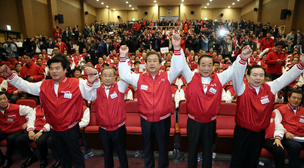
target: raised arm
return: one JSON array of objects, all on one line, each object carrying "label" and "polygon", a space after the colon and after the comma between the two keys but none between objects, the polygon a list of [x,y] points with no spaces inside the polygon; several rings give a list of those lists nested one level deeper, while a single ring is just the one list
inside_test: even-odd
[{"label": "raised arm", "polygon": [[170,83],[171,84],[181,73],[183,69],[183,67],[184,61],[183,61],[185,57],[180,45],[181,38],[179,34],[174,34],[172,38],[172,44],[174,48],[174,53],[171,62],[171,67],[168,73],[168,79]]},{"label": "raised arm", "polygon": [[266,54],[269,50],[269,48],[267,48],[264,50],[258,55],[260,59],[262,58],[264,54]]},{"label": "raised arm", "polygon": [[304,65],[304,55],[301,56],[301,61],[300,63],[296,65],[277,79],[271,82],[267,83],[271,88],[271,92],[274,94],[275,94],[280,90],[286,86],[290,83],[294,81],[297,77],[303,73]]},{"label": "raised arm", "polygon": [[39,96],[40,88],[42,81],[35,83],[31,83],[19,77],[15,74],[11,72],[9,68],[5,65],[4,65],[0,68],[0,72],[7,77],[7,81],[11,83],[14,87],[18,88],[18,89],[33,95],[38,96]]},{"label": "raised arm", "polygon": [[234,71],[232,76],[233,82],[233,86],[235,91],[237,95],[238,96],[242,95],[245,90],[245,85],[243,81],[243,80],[247,65],[247,59],[251,56],[252,52],[250,46],[245,46],[242,50],[242,54],[238,56],[235,62]]},{"label": "raised arm", "polygon": [[131,74],[130,69],[127,62],[126,61],[126,57],[128,54],[128,50],[129,50],[127,46],[126,45],[122,45],[120,48],[120,61],[118,67],[119,73],[121,80],[125,81],[127,83],[131,84],[132,86],[137,87],[137,83],[139,79],[139,74]]},{"label": "raised arm", "polygon": [[86,67],[85,70],[88,75],[88,80],[79,80],[79,87],[81,91],[82,97],[87,100],[90,101],[95,101],[97,97],[97,89],[100,85],[100,80],[98,76],[98,71],[95,69],[90,67]]},{"label": "raised arm", "polygon": [[218,74],[218,77],[222,85],[222,86],[229,82],[232,78],[232,77],[234,70],[235,65],[237,61],[235,61],[229,68],[225,70],[221,73]]}]

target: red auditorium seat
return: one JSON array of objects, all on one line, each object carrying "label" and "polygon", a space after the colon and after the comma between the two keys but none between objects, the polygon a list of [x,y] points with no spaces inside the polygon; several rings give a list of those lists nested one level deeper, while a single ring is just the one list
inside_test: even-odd
[{"label": "red auditorium seat", "polygon": [[141,128],[140,115],[138,109],[137,101],[126,101],[125,104],[127,116],[125,124],[127,132],[127,134],[141,134],[142,132]]},{"label": "red auditorium seat", "polygon": [[9,66],[11,63],[8,61],[2,61],[1,64]]},{"label": "red auditorium seat", "polygon": [[186,101],[180,101],[179,108],[179,114],[178,121],[179,131],[181,136],[187,136],[187,126],[188,114],[186,108]]},{"label": "red auditorium seat", "polygon": [[218,137],[233,137],[235,125],[235,116],[237,104],[235,103],[227,103],[221,102],[221,108],[219,113],[217,116],[217,120],[216,129]]},{"label": "red auditorium seat", "polygon": [[15,66],[13,65],[9,65],[9,69],[15,69]]},{"label": "red auditorium seat", "polygon": [[285,105],[285,103],[275,103],[273,107],[273,110],[278,108],[283,105]]},{"label": "red auditorium seat", "polygon": [[[7,142],[5,141],[7,140],[2,140],[0,143],[0,147],[6,147]],[[34,142],[30,142],[29,145],[31,148],[37,148],[36,143]]]},{"label": "red auditorium seat", "polygon": [[17,100],[16,104],[29,106],[33,108],[35,108],[37,106],[37,102],[33,99],[20,99],[18,100]]},{"label": "red auditorium seat", "polygon": [[[269,158],[273,158],[273,156],[267,149],[263,148],[262,149],[260,156],[260,157]],[[300,158],[300,159],[304,159],[304,151],[302,150],[301,149]],[[288,155],[287,153],[287,149],[285,149],[285,155],[286,159]]]},{"label": "red auditorium seat", "polygon": [[7,61],[8,61],[12,64],[14,64],[14,62],[18,61],[15,59],[17,58],[8,58]]}]

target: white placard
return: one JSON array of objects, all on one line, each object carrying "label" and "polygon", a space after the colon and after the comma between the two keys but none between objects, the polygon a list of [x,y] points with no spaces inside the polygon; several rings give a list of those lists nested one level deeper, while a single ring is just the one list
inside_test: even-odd
[{"label": "white placard", "polygon": [[53,51],[53,49],[52,48],[48,48],[47,51],[47,53],[48,55],[52,55]]},{"label": "white placard", "polygon": [[161,53],[169,53],[169,48],[167,47],[161,47],[160,49]]}]

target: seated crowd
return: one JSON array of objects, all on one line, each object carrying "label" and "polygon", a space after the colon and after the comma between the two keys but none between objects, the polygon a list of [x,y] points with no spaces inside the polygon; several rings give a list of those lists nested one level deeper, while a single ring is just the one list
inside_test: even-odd
[{"label": "seated crowd", "polygon": [[[103,22],[86,25],[81,36],[77,24],[73,29],[66,27],[64,31],[58,26],[53,29],[54,37],[39,35],[35,37],[28,37],[24,40],[7,37],[5,43],[0,44],[1,58],[1,77],[0,110],[5,116],[0,118],[0,140],[7,139],[6,154],[0,153],[0,165],[7,168],[11,166],[14,149],[18,148],[22,156],[28,158],[22,167],[27,167],[39,160],[27,144],[31,141],[35,141],[40,154],[40,167],[48,166],[47,155],[48,146],[52,149],[56,162],[53,168],[61,166],[66,167],[72,166],[66,160],[72,160],[75,167],[82,167],[83,163],[77,160],[79,150],[71,158],[62,155],[65,151],[74,152],[70,149],[57,149],[56,143],[62,139],[53,136],[66,132],[65,128],[54,127],[51,123],[46,122],[46,117],[53,117],[48,114],[44,115],[45,102],[50,97],[43,95],[45,90],[43,83],[48,79],[54,79],[60,76],[51,65],[60,62],[67,78],[79,78],[79,91],[85,100],[98,102],[96,109],[103,111],[116,109],[112,107],[120,103],[119,110],[123,111],[124,101],[133,100],[144,106],[148,106],[142,99],[149,96],[144,94],[142,90],[150,90],[151,85],[141,85],[148,80],[147,74],[155,72],[168,75],[163,79],[170,83],[170,99],[175,103],[173,108],[178,109],[181,101],[187,100],[187,108],[189,115],[188,125],[191,131],[188,131],[189,145],[189,154],[188,167],[196,167],[197,156],[200,136],[199,129],[193,128],[203,128],[205,136],[212,137],[214,132],[216,113],[201,119],[190,104],[194,101],[195,88],[203,88],[206,98],[208,86],[216,79],[219,85],[215,89],[211,87],[209,91],[215,95],[221,93],[217,100],[225,102],[233,102],[242,103],[246,102],[247,87],[260,90],[252,91],[257,95],[266,92],[262,87],[269,87],[274,96],[273,100],[269,97],[261,100],[262,106],[266,103],[286,103],[265,116],[272,119],[259,125],[255,128],[244,127],[242,117],[236,117],[236,127],[234,132],[237,139],[233,142],[241,144],[240,134],[250,137],[252,132],[264,132],[257,135],[263,139],[263,146],[248,147],[248,151],[260,152],[250,148],[264,147],[273,154],[276,167],[284,167],[285,152],[284,147],[288,152],[289,167],[300,167],[299,155],[304,146],[303,140],[304,134],[304,109],[300,106],[303,98],[304,75],[301,55],[304,43],[302,29],[293,30],[286,35],[282,26],[279,31],[276,25],[272,28],[269,23],[264,25],[244,20],[239,23],[235,21],[190,20],[182,21],[158,21],[152,22],[145,20],[133,22],[104,24]],[[110,121],[99,115],[100,137],[105,147],[105,165],[113,168],[113,147],[116,151],[122,167],[128,167],[128,163],[125,150],[125,139],[126,129],[123,125],[118,127],[106,126]],[[141,114],[142,127],[145,145],[145,166],[150,167],[155,165],[151,163],[154,156],[146,157],[153,151],[154,139],[156,138],[160,147],[167,144],[159,140],[164,134],[155,132],[151,123],[155,122],[167,128],[167,118],[159,120]],[[256,167],[256,158],[247,157],[248,153],[237,152],[242,149],[234,149],[232,156],[231,167],[240,167],[244,166],[241,155],[249,160],[247,164],[252,163],[251,167]],[[203,148],[207,143],[208,148],[203,150],[204,166],[211,167],[211,157],[207,154],[212,153],[212,144],[214,139],[203,139]],[[90,109],[84,106],[78,119],[79,128],[87,127],[90,120]],[[27,106],[16,105],[17,100],[23,97],[34,97],[41,104],[33,109]],[[199,102],[209,108],[209,103],[217,107],[216,100],[208,100]],[[85,158],[94,155],[84,142],[85,150]],[[32,86],[27,89],[17,84],[16,80],[23,80],[25,85]],[[124,124],[125,115],[118,113],[124,117],[116,119],[117,125]],[[205,71],[200,68],[205,63],[210,63],[211,69]],[[154,56],[160,67],[155,68],[151,62]],[[168,165],[166,156],[163,161],[159,161],[160,167]],[[72,99],[72,94],[63,91],[65,98]],[[147,136],[149,131],[154,132],[151,142]],[[158,98],[166,104],[166,95]],[[118,102],[109,101],[109,95],[111,99],[119,97]],[[219,110],[213,106],[206,113]],[[264,68],[260,77],[256,70]],[[154,76],[152,81],[154,93],[154,80],[159,80]],[[160,156],[167,152],[166,149],[160,152]],[[8,129],[2,122],[11,125]],[[200,125],[203,122],[211,125]],[[242,65],[246,65],[243,73]],[[17,114],[17,118],[9,117]],[[68,135],[59,135],[63,138]],[[33,90],[40,88],[39,92]],[[194,107],[200,106],[193,103]],[[270,85],[264,86],[264,82]],[[161,118],[167,114],[161,114]],[[238,74],[236,78],[233,73]],[[146,110],[142,108],[141,113]]]}]

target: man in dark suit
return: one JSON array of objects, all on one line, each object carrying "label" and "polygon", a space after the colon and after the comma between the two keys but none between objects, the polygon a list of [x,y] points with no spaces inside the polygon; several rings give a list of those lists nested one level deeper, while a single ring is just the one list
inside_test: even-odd
[{"label": "man in dark suit", "polygon": [[104,55],[105,53],[108,57],[109,54],[111,54],[111,52],[114,48],[113,44],[112,44],[110,39],[108,39],[110,38],[106,39],[106,42],[104,50]]},{"label": "man in dark suit", "polygon": [[94,25],[95,29],[95,33],[99,33],[98,32],[100,28],[100,23],[99,25],[98,21],[95,21],[95,27]]},{"label": "man in dark suit", "polygon": [[297,32],[294,36],[294,44],[297,44],[298,40],[298,37],[301,36],[302,38],[300,39],[303,39],[302,29],[300,27],[297,31]]},{"label": "man in dark suit", "polygon": [[48,37],[48,39],[46,43],[46,48],[53,48],[55,46],[55,42],[53,40],[52,42],[52,37]]},{"label": "man in dark suit", "polygon": [[160,50],[160,46],[161,38],[160,40],[159,35],[157,32],[154,37],[151,38],[152,43],[152,47],[155,51],[159,51]]},{"label": "man in dark suit", "polygon": [[62,40],[64,43],[68,43],[72,38],[72,33],[69,29],[67,25],[65,28],[65,31],[63,31],[61,37],[62,35]]}]

